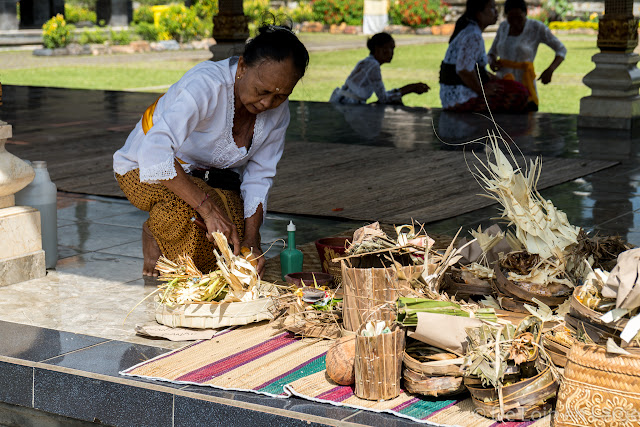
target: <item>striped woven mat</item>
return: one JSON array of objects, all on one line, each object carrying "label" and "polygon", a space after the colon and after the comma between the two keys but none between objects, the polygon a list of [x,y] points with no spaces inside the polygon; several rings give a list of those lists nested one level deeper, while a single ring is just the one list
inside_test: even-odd
[{"label": "striped woven mat", "polygon": [[253,392],[280,398],[286,398],[292,395],[319,402],[377,412],[384,412],[423,423],[485,427],[496,425],[548,427],[550,423],[549,416],[533,422],[515,423],[498,423],[475,413],[472,401],[466,394],[460,399],[438,399],[409,394],[404,392],[394,399],[380,402],[357,399],[351,386],[339,386],[327,378],[325,371],[325,354],[332,341],[322,340],[300,339],[289,333],[280,331],[263,322],[233,329],[214,336],[211,340],[199,341],[144,362],[125,370],[120,374],[176,383],[215,387],[220,389]]}]

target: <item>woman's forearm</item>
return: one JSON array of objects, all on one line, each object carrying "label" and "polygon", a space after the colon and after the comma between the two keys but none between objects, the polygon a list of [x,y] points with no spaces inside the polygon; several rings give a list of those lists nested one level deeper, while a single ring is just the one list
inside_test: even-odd
[{"label": "woman's forearm", "polygon": [[479,79],[476,72],[474,71],[461,70],[457,72],[458,75],[465,85],[481,96],[482,94],[482,87]]},{"label": "woman's forearm", "polygon": [[556,55],[553,61],[548,68],[549,69],[552,71],[555,71],[558,67],[564,60],[564,57],[557,55]]},{"label": "woman's forearm", "polygon": [[260,228],[262,224],[263,218],[264,213],[262,204],[260,204],[253,215],[245,219],[245,232],[244,241],[257,246],[260,242]]},{"label": "woman's forearm", "polygon": [[175,163],[176,175],[173,179],[167,180],[163,180],[160,182],[194,209],[196,209],[206,197],[206,193],[201,188],[194,184],[177,161]]}]

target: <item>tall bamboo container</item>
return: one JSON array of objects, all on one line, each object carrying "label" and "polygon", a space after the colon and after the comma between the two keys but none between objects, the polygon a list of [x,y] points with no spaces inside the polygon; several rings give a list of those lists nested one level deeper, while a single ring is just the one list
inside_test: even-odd
[{"label": "tall bamboo container", "polygon": [[376,401],[393,399],[401,393],[401,380],[403,355],[405,344],[405,330],[399,324],[386,322],[390,326],[391,332],[371,337],[361,336],[365,325],[358,329],[356,338],[355,361],[355,392],[356,396],[363,399]]},{"label": "tall bamboo container", "polygon": [[397,267],[384,264],[377,256],[365,256],[355,260],[341,260],[343,295],[343,323],[346,330],[355,331],[364,323],[369,320],[370,314],[375,311],[380,315],[379,319],[391,322],[395,320],[396,316],[393,308],[398,297],[410,295],[411,287],[407,279],[421,270],[422,266],[410,265]]}]

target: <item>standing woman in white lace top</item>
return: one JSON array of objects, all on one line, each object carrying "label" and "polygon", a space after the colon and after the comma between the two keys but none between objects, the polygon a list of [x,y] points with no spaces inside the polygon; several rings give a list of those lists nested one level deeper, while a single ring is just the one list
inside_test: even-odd
[{"label": "standing woman in white lace top", "polygon": [[497,19],[497,12],[495,6],[495,0],[467,0],[464,14],[458,19],[445,56],[441,64],[440,75],[440,96],[443,108],[448,111],[469,112],[479,112],[487,110],[487,103],[490,110],[497,112],[513,112],[517,113],[526,111],[529,92],[521,83],[510,80],[499,79],[485,70],[488,62],[482,33],[485,28],[495,23]]},{"label": "standing woman in white lace top", "polygon": [[501,78],[505,78],[509,73],[518,81],[524,84],[530,91],[534,102],[538,105],[537,89],[535,85],[535,74],[533,63],[540,43],[544,43],[554,50],[556,55],[551,64],[543,71],[538,80],[547,85],[551,81],[553,73],[566,57],[567,50],[561,41],[551,33],[548,27],[541,22],[533,20],[527,18],[527,7],[524,0],[506,0],[504,8],[506,20],[500,24],[495,38],[488,54],[489,63],[491,68]]},{"label": "standing woman in white lace top", "polygon": [[[211,231],[219,231],[225,234],[237,255],[243,246],[251,249],[255,257],[261,255],[259,230],[267,207],[267,197],[283,150],[285,134],[289,121],[288,97],[305,72],[309,59],[308,52],[289,27],[268,25],[261,27],[257,36],[248,42],[242,56],[218,61],[205,61],[190,70],[148,109],[129,136],[124,146],[114,154],[114,169],[119,185],[132,204],[150,214],[143,226],[143,275],[158,275],[154,265],[161,254],[172,260],[183,253],[191,256],[197,267],[206,273],[216,268]],[[202,230],[190,219],[200,216],[208,231]],[[264,271],[264,257],[259,257],[258,274]]]},{"label": "standing woman in white lace top", "polygon": [[346,104],[364,104],[374,92],[378,99],[377,103],[390,104],[402,104],[402,96],[411,93],[421,94],[426,92],[430,89],[427,84],[419,82],[406,85],[402,87],[387,91],[382,80],[381,65],[392,61],[395,46],[395,42],[391,35],[385,32],[376,34],[367,40],[367,46],[371,55],[358,62],[342,87],[335,89],[331,96],[330,102]]}]

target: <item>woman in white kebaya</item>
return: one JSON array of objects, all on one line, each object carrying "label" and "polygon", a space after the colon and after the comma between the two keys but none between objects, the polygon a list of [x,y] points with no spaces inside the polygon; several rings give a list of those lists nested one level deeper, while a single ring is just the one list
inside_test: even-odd
[{"label": "woman in white kebaya", "polygon": [[[154,265],[161,254],[172,260],[183,254],[190,255],[197,267],[207,273],[215,268],[214,245],[211,232],[218,231],[225,235],[237,255],[242,247],[250,248],[255,256],[261,255],[259,229],[266,211],[268,195],[284,145],[285,132],[289,124],[288,98],[300,78],[304,75],[309,59],[308,52],[288,26],[264,25],[257,36],[248,42],[242,56],[218,61],[205,61],[190,70],[148,109],[129,136],[124,146],[114,154],[114,169],[119,185],[132,204],[150,214],[143,227],[144,275],[158,275]],[[208,231],[201,230],[191,219],[200,217]],[[258,274],[264,271],[264,257],[259,257]]]},{"label": "woman in white kebaya", "polygon": [[555,51],[555,56],[552,62],[540,75],[538,79],[544,84],[548,84],[551,80],[554,72],[566,57],[567,50],[561,41],[541,22],[527,18],[527,6],[524,0],[507,0],[504,7],[506,18],[500,25],[488,54],[489,65],[499,78],[512,78],[521,83],[530,91],[531,101],[538,105],[537,88],[535,82],[535,71],[533,65],[538,47],[541,43],[545,44]]},{"label": "woman in white kebaya", "polygon": [[402,104],[402,96],[411,93],[421,94],[426,92],[430,89],[427,84],[419,82],[406,85],[402,87],[387,91],[382,80],[381,65],[391,62],[395,47],[395,42],[391,35],[383,32],[374,35],[366,42],[371,55],[358,62],[343,86],[334,90],[330,98],[330,102],[345,104],[365,104],[374,92],[378,99],[377,103],[390,104]]}]

